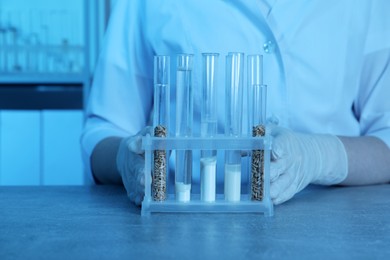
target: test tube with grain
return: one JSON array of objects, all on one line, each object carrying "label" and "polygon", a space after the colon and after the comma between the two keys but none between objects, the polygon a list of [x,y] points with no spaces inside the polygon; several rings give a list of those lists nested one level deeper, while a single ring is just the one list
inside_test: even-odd
[{"label": "test tube with grain", "polygon": [[[215,137],[217,133],[217,81],[218,61],[219,53],[202,53],[202,89],[201,122],[201,137]],[[216,176],[217,154],[216,150],[201,150],[200,167],[201,191],[201,201],[211,202],[215,201],[216,195]]]},{"label": "test tube with grain", "polygon": [[[226,58],[226,109],[225,114],[226,118],[225,123],[225,133],[227,137],[234,138],[242,136],[243,85],[243,73],[244,53],[229,53]],[[225,164],[224,187],[225,200],[235,202],[240,201],[241,193],[241,151],[237,150],[229,150],[225,152]]]},{"label": "test tube with grain", "polygon": [[[159,55],[154,57],[154,112],[153,116],[154,136],[156,137],[163,138],[168,136],[169,117],[170,85],[170,57],[168,56]],[[167,154],[166,150],[155,150],[153,156],[152,190],[152,197],[154,201],[164,201],[167,197]]]},{"label": "test tube with grain", "polygon": [[[262,74],[262,55],[248,55],[248,96],[249,110],[252,116],[249,119],[249,125],[252,126],[252,137],[261,137],[265,136],[266,104],[267,86],[263,85]],[[251,171],[251,200],[262,201],[264,194],[264,150],[252,150]]]},{"label": "test tube with grain", "polygon": [[[193,54],[179,54],[177,58],[176,85],[176,137],[192,137],[193,112],[193,101],[192,78],[193,58]],[[192,150],[176,150],[175,184],[175,190],[176,200],[182,202],[188,202],[190,199],[192,175]]]}]

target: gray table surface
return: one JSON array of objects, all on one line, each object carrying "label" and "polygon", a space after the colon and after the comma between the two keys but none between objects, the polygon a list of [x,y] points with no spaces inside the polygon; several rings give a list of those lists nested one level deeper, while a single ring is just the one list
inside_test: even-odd
[{"label": "gray table surface", "polygon": [[285,259],[390,259],[390,185],[360,187],[310,187],[298,194],[294,199],[275,207],[275,216],[270,218],[253,214],[158,214],[147,217],[140,217],[140,209],[129,202],[123,188],[114,186],[24,187],[0,187],[0,259],[165,259],[169,258],[182,259],[245,259],[249,258],[258,259],[280,258]]}]

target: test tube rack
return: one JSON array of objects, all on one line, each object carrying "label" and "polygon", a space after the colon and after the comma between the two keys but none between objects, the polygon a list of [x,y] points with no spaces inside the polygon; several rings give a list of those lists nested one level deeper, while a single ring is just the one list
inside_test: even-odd
[{"label": "test tube rack", "polygon": [[[260,137],[229,137],[221,135],[214,137],[171,137],[161,138],[148,135],[142,138],[142,147],[145,152],[145,195],[142,204],[141,216],[147,216],[153,213],[259,213],[265,216],[273,216],[273,204],[270,198],[270,154],[272,138],[268,135]],[[261,201],[251,199],[250,189],[242,190],[240,201],[234,202],[226,201],[223,194],[216,194],[216,200],[212,202],[207,202],[200,200],[200,194],[191,193],[191,200],[187,202],[175,201],[175,194],[167,194],[166,200],[162,201],[154,201],[152,197],[151,184],[152,182],[151,177],[153,161],[153,152],[156,150],[165,150],[169,155],[169,151],[178,150],[209,150],[226,151],[230,150],[247,151],[260,150],[264,151],[264,170],[263,197]]]}]

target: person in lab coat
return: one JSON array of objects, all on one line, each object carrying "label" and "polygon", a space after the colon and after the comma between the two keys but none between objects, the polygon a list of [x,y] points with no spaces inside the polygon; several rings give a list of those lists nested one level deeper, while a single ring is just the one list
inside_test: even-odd
[{"label": "person in lab coat", "polygon": [[[362,185],[386,183],[390,181],[390,39],[390,1],[384,0],[368,1],[303,1],[272,0],[254,1],[173,1],[134,1],[118,0],[112,15],[101,54],[96,69],[87,107],[87,117],[81,141],[86,166],[97,183],[123,183],[131,200],[137,204],[141,203],[144,193],[144,160],[140,146],[141,137],[150,131],[150,120],[153,107],[153,56],[159,54],[174,56],[179,53],[193,53],[195,58],[194,68],[201,68],[201,52],[219,52],[222,59],[230,50],[247,54],[261,53],[264,58],[264,83],[268,85],[267,113],[270,133],[273,137],[270,195],[275,205],[288,200],[309,184],[336,185]],[[199,124],[200,99],[201,69],[193,69],[195,123]],[[220,71],[218,95],[223,101],[224,91],[224,74]],[[219,109],[219,130],[223,129],[224,111],[222,105]]]}]

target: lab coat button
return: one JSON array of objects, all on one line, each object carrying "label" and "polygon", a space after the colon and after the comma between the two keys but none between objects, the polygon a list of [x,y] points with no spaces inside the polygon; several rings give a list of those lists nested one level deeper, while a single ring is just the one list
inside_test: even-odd
[{"label": "lab coat button", "polygon": [[269,54],[274,52],[275,50],[275,43],[272,41],[268,41],[264,43],[263,46],[264,52]]}]

